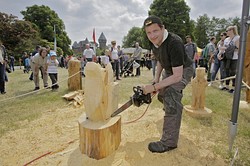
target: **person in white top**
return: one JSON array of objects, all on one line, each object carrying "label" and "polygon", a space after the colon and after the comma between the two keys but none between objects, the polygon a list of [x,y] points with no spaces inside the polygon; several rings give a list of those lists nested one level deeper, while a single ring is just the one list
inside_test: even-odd
[{"label": "person in white top", "polygon": [[94,53],[93,49],[91,49],[89,44],[86,44],[86,48],[83,53],[84,60],[86,61],[87,59],[87,62],[92,62],[95,57],[95,53]]},{"label": "person in white top", "polygon": [[57,91],[57,90],[59,87],[57,83],[58,77],[58,72],[57,68],[59,64],[59,63],[56,57],[57,57],[56,52],[52,51],[50,52],[50,56],[47,61],[48,71],[49,76],[52,82],[52,91]]},{"label": "person in white top", "polygon": [[110,57],[113,70],[115,72],[116,80],[120,80],[119,75],[119,61],[118,50],[116,46],[116,41],[112,41],[111,44],[112,45],[110,51]]},{"label": "person in white top", "polygon": [[[237,26],[229,26],[226,30],[227,35],[228,37],[224,40],[224,44],[222,48],[221,46],[221,49],[226,51],[226,50],[230,45],[234,45],[235,47],[235,49],[232,57],[231,58],[223,57],[226,58],[222,60],[224,60],[224,66],[226,74],[226,78],[227,77],[235,76],[236,74],[237,62],[238,58],[238,54],[239,42],[240,36],[238,35]],[[226,80],[226,91],[227,89],[229,93],[234,93],[235,81],[235,79],[232,79],[232,87],[231,89],[229,88],[230,80]]]}]

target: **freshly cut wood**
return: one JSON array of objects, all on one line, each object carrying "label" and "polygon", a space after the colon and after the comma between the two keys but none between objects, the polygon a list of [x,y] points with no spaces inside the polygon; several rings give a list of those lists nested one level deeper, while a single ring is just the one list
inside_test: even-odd
[{"label": "freshly cut wood", "polygon": [[110,63],[105,67],[107,68],[102,68],[99,64],[92,62],[88,62],[85,68],[85,74],[86,76],[84,90],[85,97],[84,104],[87,116],[90,120],[95,121],[104,121],[109,118],[110,118],[112,113],[118,108],[118,83],[114,82],[113,79],[113,71]]},{"label": "freshly cut wood", "polygon": [[106,157],[116,150],[118,148],[121,141],[121,117],[119,116],[114,117],[104,121],[98,121],[98,122],[87,119],[85,112],[79,119],[78,121],[79,125],[80,139],[80,147],[81,153],[85,154],[91,158],[97,159],[98,160]]},{"label": "freshly cut wood", "polygon": [[72,100],[78,95],[80,94],[78,93],[82,93],[83,95],[83,91],[75,91],[71,92],[68,92],[70,93],[66,94],[63,96],[61,96],[67,100]]},{"label": "freshly cut wood", "polygon": [[79,60],[70,60],[68,63],[68,74],[69,72],[68,86],[69,90],[81,90],[82,88],[82,82],[81,71],[80,73],[81,69],[81,65]]}]

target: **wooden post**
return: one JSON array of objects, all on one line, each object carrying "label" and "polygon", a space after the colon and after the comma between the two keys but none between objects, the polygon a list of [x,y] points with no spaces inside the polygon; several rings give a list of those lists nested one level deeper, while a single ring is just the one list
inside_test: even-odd
[{"label": "wooden post", "polygon": [[[246,49],[245,59],[244,64],[244,78],[243,80],[248,84],[246,85],[250,86],[250,28],[249,28],[247,36]],[[250,91],[248,88],[246,91],[246,102],[249,103],[250,103]]]},{"label": "wooden post", "polygon": [[[68,63],[68,71],[70,79],[69,77],[68,82],[68,86],[69,90],[73,90],[71,91],[77,90],[81,90],[82,88],[82,81],[81,72],[78,71],[82,70],[81,69],[81,64],[79,60],[70,60]],[[76,73],[80,72],[79,73],[80,74],[76,74]]]},{"label": "wooden post", "polygon": [[113,71],[110,63],[105,67],[107,68],[102,68],[99,64],[92,62],[88,62],[85,68],[85,76],[86,74],[84,90],[85,88],[85,98],[84,102],[85,108],[85,112],[78,120],[79,124],[80,140],[80,149],[82,153],[87,155],[92,158],[99,159],[103,158],[109,155],[117,149],[120,143],[121,139],[121,118],[122,117],[118,116],[111,118],[111,114],[118,108],[118,83],[113,81]]},{"label": "wooden post", "polygon": [[[246,45],[246,50],[244,62],[244,67],[243,72],[244,72],[243,76],[243,80],[249,87],[250,85],[250,28],[248,31]],[[242,109],[250,110],[250,91],[247,87],[246,92],[246,100],[244,101],[240,101],[240,103],[239,107]]]},{"label": "wooden post", "polygon": [[209,109],[205,107],[205,90],[208,84],[207,80],[205,78],[205,68],[203,67],[200,67],[196,68],[196,77],[191,81],[192,89],[192,105],[190,105],[184,106],[184,109],[193,116],[198,117],[205,117],[209,116],[212,111]]}]

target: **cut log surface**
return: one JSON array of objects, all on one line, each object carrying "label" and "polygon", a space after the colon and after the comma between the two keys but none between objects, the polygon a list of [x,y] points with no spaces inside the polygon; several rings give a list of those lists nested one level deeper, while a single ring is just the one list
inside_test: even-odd
[{"label": "cut log surface", "polygon": [[99,121],[99,122],[88,120],[85,113],[79,118],[78,123],[79,123],[80,139],[80,149],[83,154],[85,154],[91,158],[97,159],[101,159],[106,157],[115,151],[119,146],[121,139],[121,117],[119,116],[114,117],[109,119],[105,121]]}]

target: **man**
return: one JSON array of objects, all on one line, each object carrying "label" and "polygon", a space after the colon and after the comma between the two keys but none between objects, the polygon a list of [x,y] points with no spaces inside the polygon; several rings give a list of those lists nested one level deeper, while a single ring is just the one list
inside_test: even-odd
[{"label": "man", "polygon": [[123,52],[121,49],[120,45],[117,46],[118,50],[118,54],[120,67],[120,73],[122,73],[124,61],[124,59],[123,55],[124,57]]},{"label": "man", "polygon": [[29,80],[31,80],[32,82],[33,78],[34,66],[34,61],[33,60],[35,55],[39,53],[41,46],[37,45],[35,49],[32,53],[30,59],[31,63],[30,64],[32,71],[31,76],[30,74]]},{"label": "man", "polygon": [[213,37],[210,37],[210,41],[206,46],[204,50],[204,56],[205,56],[208,67],[207,68],[207,81],[209,81],[210,83],[211,79],[211,74],[212,72],[210,71],[213,71],[213,67],[212,65],[214,62],[214,56],[216,52],[216,49],[215,44],[216,40],[215,36],[211,36]]},{"label": "man", "polygon": [[[175,149],[177,146],[181,121],[183,105],[182,106],[181,100],[183,96],[182,91],[190,81],[193,74],[192,60],[186,55],[184,45],[181,38],[173,33],[169,33],[165,28],[160,18],[155,16],[149,16],[144,22],[144,28],[148,38],[153,45],[153,49],[156,53],[155,55],[157,62],[157,70],[154,81],[154,85],[146,85],[142,87],[144,94],[153,93],[151,92],[159,91],[158,100],[163,103],[165,113],[163,127],[163,132],[160,141],[154,142],[149,143],[148,148],[151,152],[161,153]],[[162,80],[160,81],[161,72],[162,74]]]},{"label": "man", "polygon": [[[136,62],[141,65],[141,60],[142,48],[140,47],[138,42],[135,43],[135,48],[133,56],[134,57]],[[136,68],[136,75],[134,76],[140,76],[140,67]]]},{"label": "man", "polygon": [[6,64],[5,60],[6,56],[7,56],[6,54],[6,50],[4,46],[0,40],[0,92],[1,94],[5,94],[6,93],[5,88],[5,62]]},{"label": "man", "polygon": [[193,77],[195,77],[195,71],[196,67],[195,56],[197,56],[197,48],[196,44],[192,42],[192,39],[190,35],[187,35],[186,38],[186,42],[187,42],[184,47],[185,47],[185,51],[187,55],[188,57],[189,55],[189,58],[193,60],[193,63],[194,73]]},{"label": "man", "polygon": [[86,61],[87,59],[87,62],[92,62],[95,57],[95,53],[94,53],[93,49],[91,49],[89,44],[86,44],[85,48],[86,46],[86,48],[83,53],[84,60]]}]

